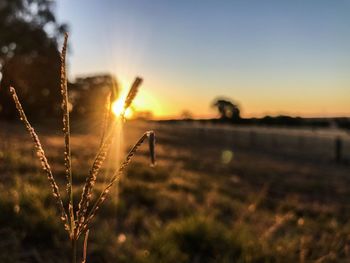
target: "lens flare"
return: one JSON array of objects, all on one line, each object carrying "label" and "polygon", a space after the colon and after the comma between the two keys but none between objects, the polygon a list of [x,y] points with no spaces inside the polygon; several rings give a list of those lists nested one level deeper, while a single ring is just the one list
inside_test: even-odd
[{"label": "lens flare", "polygon": [[124,101],[121,99],[119,99],[115,101],[112,104],[112,111],[117,117],[122,115],[121,114],[123,113],[124,107]]}]

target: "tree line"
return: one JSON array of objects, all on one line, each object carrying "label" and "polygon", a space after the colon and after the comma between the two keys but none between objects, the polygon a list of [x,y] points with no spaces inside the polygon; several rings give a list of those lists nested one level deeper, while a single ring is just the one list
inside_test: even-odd
[{"label": "tree line", "polygon": [[[18,117],[8,89],[11,85],[15,87],[30,119],[41,119],[60,115],[61,100],[60,87],[60,56],[59,47],[63,39],[64,33],[68,31],[68,26],[58,22],[55,16],[55,2],[51,0],[0,0],[0,7],[0,106],[0,118],[13,119]],[[79,78],[69,83],[70,95],[73,116],[84,116],[102,112],[107,91],[113,90],[113,95],[117,96],[117,83],[114,76],[106,74]]]}]

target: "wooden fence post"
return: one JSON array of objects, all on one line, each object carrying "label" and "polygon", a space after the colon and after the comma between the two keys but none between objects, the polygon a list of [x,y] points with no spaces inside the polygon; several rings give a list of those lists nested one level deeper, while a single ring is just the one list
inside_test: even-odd
[{"label": "wooden fence post", "polygon": [[343,145],[342,141],[340,137],[337,137],[335,140],[335,160],[338,164],[339,163],[342,161],[342,151]]}]

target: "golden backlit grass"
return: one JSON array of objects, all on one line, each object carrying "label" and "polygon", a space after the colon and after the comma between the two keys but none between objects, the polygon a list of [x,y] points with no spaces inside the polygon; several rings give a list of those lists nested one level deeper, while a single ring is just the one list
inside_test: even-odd
[{"label": "golden backlit grass", "polygon": [[115,136],[116,126],[123,123],[126,110],[131,106],[132,102],[135,97],[142,82],[141,78],[137,77],[132,85],[128,94],[123,104],[122,111],[119,115],[113,117],[109,107],[103,127],[101,143],[89,173],[86,177],[78,207],[74,206],[73,176],[72,171],[70,119],[69,116],[69,105],[67,84],[66,63],[66,55],[68,35],[66,33],[61,54],[61,83],[62,105],[63,116],[64,152],[64,159],[66,182],[66,187],[68,200],[67,209],[61,196],[60,191],[38,136],[28,120],[16,92],[15,88],[10,87],[10,92],[12,96],[20,118],[28,132],[34,144],[34,151],[41,163],[42,168],[46,174],[51,187],[53,196],[57,204],[58,209],[60,213],[60,220],[64,223],[64,228],[68,233],[71,244],[71,263],[77,263],[77,243],[81,235],[85,235],[83,247],[83,257],[82,261],[86,262],[86,252],[89,234],[92,220],[96,215],[97,211],[108,196],[108,194],[112,187],[120,178],[130,163],[137,150],[146,139],[148,139],[152,166],[155,162],[155,137],[153,131],[145,132],[137,141],[128,153],[119,167],[114,171],[106,185],[90,208],[91,193],[95,184],[97,177],[106,158]]}]

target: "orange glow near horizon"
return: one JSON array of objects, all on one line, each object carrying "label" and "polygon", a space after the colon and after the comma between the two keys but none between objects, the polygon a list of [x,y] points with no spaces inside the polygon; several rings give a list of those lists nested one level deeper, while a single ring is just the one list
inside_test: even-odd
[{"label": "orange glow near horizon", "polygon": [[[315,94],[308,93],[307,88],[302,97],[299,93],[292,94],[287,98],[284,97],[282,92],[274,94],[267,92],[262,95],[252,97],[251,92],[240,93],[238,92],[231,98],[240,104],[242,118],[250,118],[255,117],[260,118],[268,115],[272,116],[285,115],[296,117],[298,116],[307,118],[330,117],[345,117],[350,115],[346,93],[342,96],[335,94],[328,94],[328,90]],[[182,118],[182,112],[189,111],[195,119],[201,119],[216,118],[218,114],[216,109],[210,106],[217,95],[209,93],[184,94],[184,90],[174,85],[167,89],[172,92],[162,91],[165,83],[152,82],[146,78],[137,95],[128,114],[130,118],[137,117],[139,113],[151,112],[154,119],[158,120],[165,119],[173,119]],[[127,81],[124,79],[119,79],[119,86],[121,93],[121,98],[125,98],[126,93],[129,89],[133,79],[129,76]],[[120,102],[113,105],[113,112],[118,115],[122,107]]]}]

